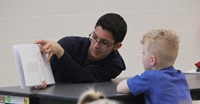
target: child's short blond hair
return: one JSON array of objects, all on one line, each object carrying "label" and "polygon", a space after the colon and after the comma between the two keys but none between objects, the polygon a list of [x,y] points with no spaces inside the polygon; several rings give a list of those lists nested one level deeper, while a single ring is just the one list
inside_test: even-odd
[{"label": "child's short blond hair", "polygon": [[141,41],[141,44],[145,44],[147,45],[147,49],[149,53],[157,57],[157,62],[156,67],[158,68],[162,68],[170,66],[174,66],[173,65],[177,57],[179,48],[179,38],[176,33],[175,31],[163,29],[154,29],[149,32],[145,34],[144,35]]}]

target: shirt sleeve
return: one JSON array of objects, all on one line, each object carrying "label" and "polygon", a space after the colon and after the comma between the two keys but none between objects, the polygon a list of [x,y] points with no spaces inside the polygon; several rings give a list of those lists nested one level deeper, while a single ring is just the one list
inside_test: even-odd
[{"label": "shirt sleeve", "polygon": [[132,94],[136,96],[137,95],[142,93],[146,93],[148,91],[149,87],[149,83],[150,83],[148,74],[146,74],[145,72],[140,75],[137,75],[133,77],[128,79],[127,82],[127,84]]},{"label": "shirt sleeve", "polygon": [[54,74],[59,74],[55,76],[59,76],[63,75],[63,80],[64,78],[66,82],[96,82],[107,81],[111,80],[111,79],[116,77],[121,73],[122,69],[116,65],[111,63],[106,65],[97,65],[99,64],[88,65],[84,67],[82,67],[75,62],[71,59],[69,58],[71,58],[67,53],[63,58],[56,62],[58,63],[54,64],[54,68],[55,66],[57,71],[58,70],[59,71]]},{"label": "shirt sleeve", "polygon": [[[72,59],[68,52],[65,52],[61,59],[54,61],[53,62],[51,65],[52,66],[54,75],[56,82],[95,82],[108,81],[116,77],[125,69],[125,65],[120,55],[116,54],[114,57],[95,63],[84,66],[79,65],[77,62]],[[73,48],[72,46],[71,49]],[[69,49],[68,51],[70,52]]]}]

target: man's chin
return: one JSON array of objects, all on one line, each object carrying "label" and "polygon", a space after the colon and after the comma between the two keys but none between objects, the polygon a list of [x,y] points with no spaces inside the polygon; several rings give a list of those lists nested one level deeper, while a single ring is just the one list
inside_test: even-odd
[{"label": "man's chin", "polygon": [[100,59],[99,58],[95,56],[92,56],[91,59],[92,61],[96,61]]},{"label": "man's chin", "polygon": [[90,58],[91,61],[99,61],[100,59],[100,57],[96,55],[92,55]]}]

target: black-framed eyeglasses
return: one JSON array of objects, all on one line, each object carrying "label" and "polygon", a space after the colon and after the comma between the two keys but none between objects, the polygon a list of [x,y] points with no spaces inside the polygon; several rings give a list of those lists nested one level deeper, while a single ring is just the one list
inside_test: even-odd
[{"label": "black-framed eyeglasses", "polygon": [[97,35],[93,32],[90,34],[89,35],[89,39],[91,42],[91,44],[95,44],[97,42],[99,47],[103,49],[105,49],[115,44],[116,43],[110,43],[108,40],[104,39],[98,39]]}]

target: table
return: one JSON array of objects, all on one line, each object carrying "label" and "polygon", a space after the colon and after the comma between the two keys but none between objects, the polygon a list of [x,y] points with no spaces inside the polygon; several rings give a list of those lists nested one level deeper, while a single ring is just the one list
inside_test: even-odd
[{"label": "table", "polygon": [[193,100],[200,100],[200,73],[197,73],[193,74],[185,74],[190,90],[191,94]]},{"label": "table", "polygon": [[[119,94],[116,92],[116,88],[117,84],[125,78],[117,78],[109,82],[88,83],[78,83],[70,84],[62,83],[54,85],[48,86],[46,89],[42,90],[37,90],[30,88],[22,89],[21,90],[19,86],[9,87],[0,88],[0,95],[6,95],[20,97],[28,97],[30,100],[30,104],[76,104],[79,97],[82,93],[90,88],[94,88],[96,90],[103,92],[108,98],[118,100],[125,103],[126,104],[131,104],[135,103],[144,104],[144,96],[143,94],[136,96],[134,96],[130,94]],[[200,98],[200,86],[199,82],[200,80],[200,74],[185,74],[187,80],[190,88],[191,94],[193,100],[199,100]]]},{"label": "table", "polygon": [[[21,90],[19,86],[8,87],[0,88],[0,95],[6,95],[18,97],[28,97],[30,100],[30,104],[76,104],[80,95],[87,90],[91,88],[93,88],[96,90],[103,92],[108,98],[113,99],[126,103],[126,104],[139,103],[141,104],[144,103],[144,97],[142,94],[137,96],[133,96],[130,94],[119,94],[116,92],[116,88],[117,84],[125,78],[118,78],[111,81],[106,82],[90,83],[77,83],[71,84],[61,83],[54,85],[48,86],[46,89],[42,90],[36,90],[32,88],[28,88],[22,89]],[[19,104],[23,104],[25,103],[21,103]]]},{"label": "table", "polygon": [[57,84],[53,86],[51,86],[44,90],[37,93],[35,97],[41,98],[40,99],[40,104],[51,104],[49,103],[56,104],[73,104],[77,103],[77,101],[80,95],[87,90],[91,88],[95,89],[95,90],[103,92],[107,97],[113,99],[121,101],[126,103],[126,104],[139,103],[141,104],[144,103],[144,99],[143,95],[137,96],[133,96],[129,94],[118,94],[116,91],[116,87],[118,82],[113,81],[111,82],[102,82],[96,83],[72,84]]}]

